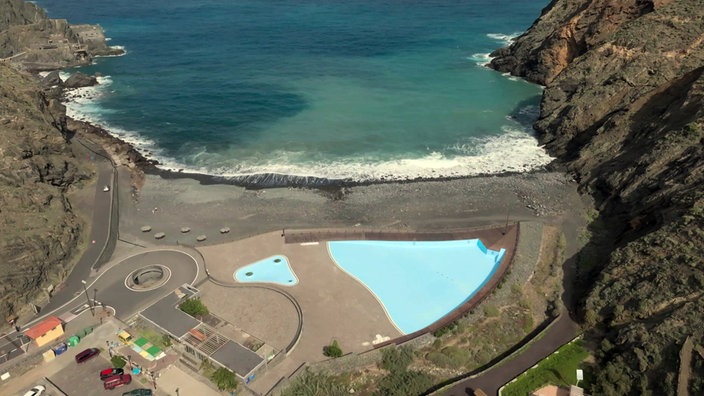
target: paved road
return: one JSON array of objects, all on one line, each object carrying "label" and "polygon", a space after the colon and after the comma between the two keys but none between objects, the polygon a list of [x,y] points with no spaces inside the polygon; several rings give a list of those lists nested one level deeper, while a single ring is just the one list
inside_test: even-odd
[{"label": "paved road", "polygon": [[[102,150],[93,146],[88,146],[96,152],[95,157],[98,170],[98,176],[95,189],[96,198],[94,205],[90,237],[91,242],[78,262],[64,283],[62,290],[56,292],[49,303],[44,307],[38,316],[28,323],[19,323],[22,329],[26,329],[39,321],[58,308],[66,304],[82,291],[82,280],[88,279],[94,266],[99,265],[98,260],[110,238],[117,238],[117,234],[112,236],[110,231],[112,222],[117,222],[116,218],[112,220],[112,195],[115,190],[113,175],[114,169]],[[20,347],[22,343],[18,341],[16,332],[12,332],[3,336],[0,342],[0,363],[5,362],[24,353]],[[103,192],[104,185],[111,186],[110,192]]]},{"label": "paved road", "polygon": [[577,336],[578,326],[565,311],[545,336],[531,345],[516,357],[490,369],[475,377],[460,382],[444,393],[445,396],[462,396],[473,395],[474,390],[481,389],[489,395],[497,395],[500,387],[526,370]]},{"label": "paved road", "polygon": [[[62,306],[82,292],[82,280],[87,280],[91,276],[93,267],[99,266],[98,260],[105,245],[109,242],[109,238],[117,238],[117,235],[111,235],[111,222],[118,222],[117,218],[111,219],[112,207],[112,197],[115,190],[112,163],[96,154],[96,162],[98,166],[98,177],[96,185],[92,224],[90,230],[90,243],[80,259],[64,283],[62,289],[54,294],[50,302],[43,308],[38,319]],[[109,192],[102,191],[105,185],[112,186]]]},{"label": "paved road", "polygon": [[[117,318],[125,319],[144,309],[148,305],[185,283],[190,284],[194,283],[199,273],[196,259],[187,253],[179,250],[171,250],[161,249],[133,255],[121,261],[116,265],[107,270],[96,279],[94,283],[88,286],[89,297],[115,309]],[[153,290],[143,291],[135,291],[127,288],[125,281],[130,274],[137,269],[153,265],[168,268],[165,275],[168,279],[165,284]]]}]

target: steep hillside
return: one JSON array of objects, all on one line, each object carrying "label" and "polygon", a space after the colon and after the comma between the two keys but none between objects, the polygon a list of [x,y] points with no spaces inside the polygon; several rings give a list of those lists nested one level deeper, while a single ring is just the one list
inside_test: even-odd
[{"label": "steep hillside", "polygon": [[58,100],[50,98],[44,93],[31,76],[24,75],[0,63],[0,226],[3,231],[0,235],[0,271],[3,275],[0,279],[0,316],[4,317],[10,312],[26,307],[26,303],[42,293],[61,274],[66,272],[76,251],[83,225],[73,212],[64,194],[77,182],[91,177],[94,171],[78,161],[65,137],[65,110]]},{"label": "steep hillside", "polygon": [[[580,182],[584,191],[593,194],[601,212],[593,227],[591,245],[581,253],[577,288],[583,288],[579,308],[592,335],[606,336],[598,355],[600,362],[594,394],[673,394],[677,386],[678,351],[687,336],[692,334],[695,344],[704,342],[704,227],[704,9],[700,0],[553,0],[533,26],[510,47],[497,51],[492,66],[546,85],[539,119],[535,126],[543,143]],[[704,393],[704,382],[695,378],[688,385],[692,394]]]},{"label": "steep hillside", "polygon": [[123,54],[124,50],[109,47],[106,43],[104,33],[98,25],[71,25],[64,19],[49,19],[44,10],[32,3],[21,0],[0,0],[0,59],[13,65],[15,68],[34,71],[41,70],[53,70],[66,67],[90,64],[94,56]]}]

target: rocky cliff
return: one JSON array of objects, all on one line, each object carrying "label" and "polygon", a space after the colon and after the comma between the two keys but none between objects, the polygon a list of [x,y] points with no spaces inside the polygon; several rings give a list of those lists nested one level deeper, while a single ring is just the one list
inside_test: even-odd
[{"label": "rocky cliff", "polygon": [[34,4],[20,0],[0,0],[0,13],[3,17],[0,21],[0,60],[12,64],[15,68],[34,71],[43,70],[53,70],[61,68],[90,64],[93,57],[98,56],[119,55],[123,53],[122,49],[109,47],[106,43],[104,33],[98,25],[72,25],[62,19],[49,19],[44,11]]},{"label": "rocky cliff", "polygon": [[[531,28],[509,47],[496,51],[491,66],[546,85],[536,128],[542,142],[579,181],[584,191],[594,195],[600,211],[592,226],[592,238],[588,247],[580,253],[576,288],[582,291],[577,307],[590,335],[604,340],[597,349],[596,381],[592,394],[675,394],[680,347],[689,334],[695,343],[704,344],[704,186],[704,7],[701,0],[554,0]],[[686,385],[694,395],[704,393],[702,375],[693,375]],[[701,357],[692,364],[696,374],[703,374],[704,361]]]},{"label": "rocky cliff", "polygon": [[42,295],[45,289],[67,273],[74,258],[84,225],[74,213],[66,195],[79,181],[89,179],[94,171],[79,162],[65,138],[66,130],[65,109],[56,98],[51,98],[44,93],[32,76],[22,74],[0,63],[0,152],[0,226],[3,231],[0,235],[0,311],[3,318],[26,307],[27,303]]},{"label": "rocky cliff", "polygon": [[[0,0],[0,57],[7,58],[0,61],[0,225],[3,231],[0,235],[0,306],[0,316],[4,319],[10,312],[17,312],[28,307],[27,303],[45,297],[47,287],[58,283],[69,271],[77,255],[85,225],[73,211],[67,195],[84,184],[94,173],[92,165],[79,161],[68,137],[73,133],[69,131],[64,107],[59,100],[60,89],[47,87],[54,84],[49,80],[47,85],[41,86],[36,77],[18,70],[35,70],[43,68],[37,66],[67,67],[85,63],[93,55],[112,51],[104,44],[84,43],[74,29],[64,21],[48,19],[43,11],[33,4],[15,0]],[[84,55],[76,56],[75,44],[88,51]],[[85,32],[97,30],[83,25],[79,30]]]}]

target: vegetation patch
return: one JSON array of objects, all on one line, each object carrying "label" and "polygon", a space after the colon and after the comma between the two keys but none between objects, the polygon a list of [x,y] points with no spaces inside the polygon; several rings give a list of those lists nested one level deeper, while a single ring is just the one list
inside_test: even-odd
[{"label": "vegetation patch", "polygon": [[208,309],[202,301],[198,298],[191,298],[186,300],[179,304],[179,309],[188,314],[192,316],[197,318],[201,318],[209,313]]},{"label": "vegetation patch", "polygon": [[[502,396],[523,396],[528,392],[532,391],[549,384],[568,387],[568,386],[577,384],[576,371],[580,367],[580,363],[590,355],[584,348],[581,340],[577,340],[560,348],[558,351],[539,362],[537,366],[520,375],[515,381],[507,384],[501,392]],[[583,387],[590,383],[586,377],[584,382],[579,383]]]},{"label": "vegetation patch", "polygon": [[226,368],[220,367],[211,374],[209,378],[218,388],[219,390],[224,391],[232,392],[236,390],[238,386],[237,378],[233,372]]},{"label": "vegetation patch", "polygon": [[328,357],[336,358],[340,357],[344,354],[343,353],[341,349],[337,340],[333,340],[333,342],[329,345],[323,347],[323,354]]},{"label": "vegetation patch", "polygon": [[113,367],[118,368],[123,368],[126,364],[127,363],[125,358],[121,356],[117,355],[114,355],[110,360]]}]

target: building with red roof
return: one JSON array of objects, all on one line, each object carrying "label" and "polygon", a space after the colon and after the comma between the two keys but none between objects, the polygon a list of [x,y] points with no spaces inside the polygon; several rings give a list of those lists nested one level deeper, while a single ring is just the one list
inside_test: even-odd
[{"label": "building with red roof", "polygon": [[26,330],[24,334],[35,341],[36,346],[40,347],[55,340],[64,335],[63,322],[58,318],[54,316],[50,316],[39,323]]}]

